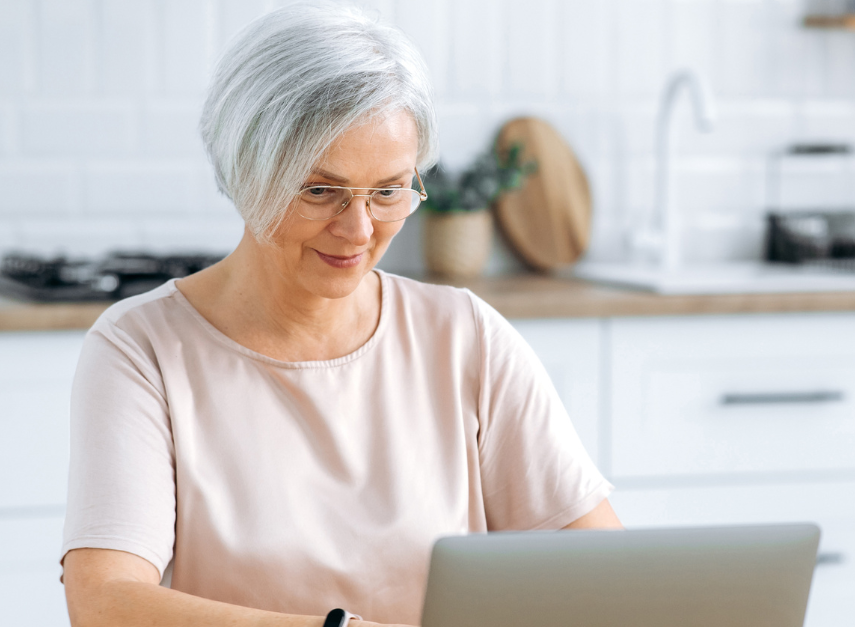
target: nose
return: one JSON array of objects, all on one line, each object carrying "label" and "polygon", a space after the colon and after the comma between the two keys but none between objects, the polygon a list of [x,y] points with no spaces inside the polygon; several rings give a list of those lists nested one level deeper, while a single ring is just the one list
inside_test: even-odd
[{"label": "nose", "polygon": [[369,197],[363,196],[354,196],[350,201],[345,209],[335,217],[329,227],[332,234],[346,239],[351,243],[357,246],[363,246],[369,243],[374,230],[373,221],[368,210]]}]

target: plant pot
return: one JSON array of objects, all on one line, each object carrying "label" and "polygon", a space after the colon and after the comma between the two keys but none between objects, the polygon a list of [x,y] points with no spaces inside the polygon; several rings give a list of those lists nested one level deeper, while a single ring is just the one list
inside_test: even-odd
[{"label": "plant pot", "polygon": [[426,212],[423,222],[423,249],[428,270],[433,274],[458,277],[476,277],[482,273],[488,259],[492,242],[492,213],[486,209],[482,210],[444,213]]}]

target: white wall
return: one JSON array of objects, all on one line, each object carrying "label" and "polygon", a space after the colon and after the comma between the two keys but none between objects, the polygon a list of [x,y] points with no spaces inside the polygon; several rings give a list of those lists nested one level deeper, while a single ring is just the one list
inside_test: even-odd
[{"label": "white wall", "polygon": [[[617,255],[620,230],[652,207],[652,139],[657,95],[669,70],[692,65],[709,78],[718,101],[720,122],[714,135],[696,136],[685,110],[678,121],[677,199],[688,216],[692,255],[703,258],[750,257],[759,253],[765,195],[763,167],[768,151],[798,139],[855,140],[855,34],[808,31],[798,26],[807,4],[801,0],[376,0],[365,2],[409,32],[424,52],[433,73],[440,113],[444,160],[458,168],[487,144],[501,121],[520,113],[539,114],[555,124],[579,153],[593,181],[596,203],[595,255]],[[227,39],[247,21],[283,2],[267,0],[0,0],[0,252],[14,247],[91,254],[117,247],[228,249],[238,238],[242,227],[232,208],[217,195],[195,129],[208,73]],[[808,164],[790,177],[790,196],[811,203],[855,201],[851,161]],[[385,265],[395,270],[418,271],[418,220],[411,221],[394,244]],[[499,256],[492,265],[494,271],[508,264]]]}]

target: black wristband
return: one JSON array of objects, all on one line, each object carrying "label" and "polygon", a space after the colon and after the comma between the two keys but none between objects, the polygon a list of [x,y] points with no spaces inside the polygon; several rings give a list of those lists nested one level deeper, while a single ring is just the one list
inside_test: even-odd
[{"label": "black wristband", "polygon": [[340,608],[332,609],[327,615],[323,627],[346,627],[351,618],[355,618],[361,620],[361,617],[352,614]]}]

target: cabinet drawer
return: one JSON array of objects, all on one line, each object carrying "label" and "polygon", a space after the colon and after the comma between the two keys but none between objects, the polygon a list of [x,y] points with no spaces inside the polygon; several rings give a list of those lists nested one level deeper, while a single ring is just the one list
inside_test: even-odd
[{"label": "cabinet drawer", "polygon": [[69,402],[72,381],[84,334],[80,332],[48,332],[44,333],[0,333],[0,478],[0,509],[29,507],[64,503],[66,498],[69,437]]},{"label": "cabinet drawer", "polygon": [[611,379],[611,472],[615,477],[787,472],[814,470],[855,469],[855,334],[855,315],[822,314],[615,320],[612,324]]},{"label": "cabinet drawer", "polygon": [[814,575],[806,623],[806,627],[838,627],[849,626],[855,613],[855,483],[806,483],[759,486],[722,486],[698,488],[622,489],[619,481],[610,500],[622,522],[628,527],[673,526],[701,526],[731,524],[754,524],[810,521],[817,523],[822,530],[819,552],[820,560]]},{"label": "cabinet drawer", "polygon": [[2,625],[26,625],[30,627],[63,627],[69,625],[63,586],[60,582],[61,569],[59,562],[62,539],[63,517],[56,516],[43,518],[0,519],[0,607],[2,611]]}]

